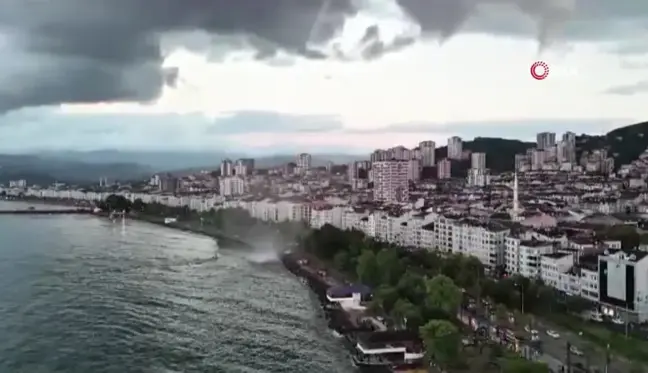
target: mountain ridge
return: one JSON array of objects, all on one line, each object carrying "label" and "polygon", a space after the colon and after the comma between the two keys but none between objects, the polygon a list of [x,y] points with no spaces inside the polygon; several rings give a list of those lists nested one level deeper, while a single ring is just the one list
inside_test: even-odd
[{"label": "mountain ridge", "polygon": [[[33,154],[13,155],[0,154],[0,182],[18,179],[36,180],[73,182],[78,181],[98,181],[100,177],[107,177],[110,181],[119,180],[123,181],[146,177],[154,173],[204,169],[213,171],[219,167],[221,160],[228,158],[232,160],[249,157],[243,153],[209,152],[149,151],[123,151],[107,149],[87,152],[74,151],[42,152]],[[633,161],[648,148],[648,122],[641,122],[614,129],[603,135],[578,135],[576,140],[578,156],[583,152],[604,148],[614,157],[616,167]],[[496,137],[477,137],[472,140],[463,142],[464,149],[474,152],[485,152],[487,167],[494,172],[505,172],[514,170],[515,154],[525,153],[527,149],[534,147],[536,143]],[[325,165],[329,160],[337,164],[345,164],[354,160],[368,159],[369,154],[362,156],[354,154],[313,154],[312,165],[317,166]],[[296,155],[277,155],[255,157],[257,167],[264,168],[276,166],[295,161]],[[436,148],[436,160],[447,157],[447,145]],[[460,165],[465,168],[465,162]]]}]

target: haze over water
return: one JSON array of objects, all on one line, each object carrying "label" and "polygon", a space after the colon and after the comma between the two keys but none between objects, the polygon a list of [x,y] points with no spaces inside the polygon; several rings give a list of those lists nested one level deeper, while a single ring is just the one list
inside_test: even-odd
[{"label": "haze over water", "polygon": [[[340,343],[329,332],[313,298],[306,288],[275,262],[263,263],[256,254],[240,250],[221,249],[216,260],[217,245],[212,239],[139,222],[127,221],[125,225],[89,216],[30,216],[4,215],[0,220],[0,372],[50,373],[199,372],[265,372],[344,373],[352,371],[349,360]],[[7,209],[7,203],[0,203],[0,210]]]}]

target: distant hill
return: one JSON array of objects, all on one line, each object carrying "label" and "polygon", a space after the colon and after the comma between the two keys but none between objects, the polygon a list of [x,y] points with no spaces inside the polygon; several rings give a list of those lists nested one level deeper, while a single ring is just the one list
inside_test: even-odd
[{"label": "distant hill", "polygon": [[[131,180],[144,177],[156,172],[175,171],[216,170],[224,158],[234,159],[249,157],[242,153],[208,152],[167,152],[100,150],[87,152],[66,151],[62,152],[46,152],[33,155],[0,155],[0,182],[23,178],[29,180],[58,181],[98,181],[100,177],[106,177],[110,180]],[[638,157],[648,146],[648,122],[643,122],[613,130],[603,136],[577,135],[577,156],[586,151],[604,148],[614,157],[616,167],[629,163]],[[515,154],[525,153],[527,149],[534,147],[535,143],[510,139],[478,137],[473,140],[464,142],[464,149],[474,152],[485,152],[487,166],[495,173],[513,171]],[[337,154],[315,154],[312,161],[314,166],[323,166],[330,160],[336,164],[345,164],[354,160],[365,159],[369,156]],[[255,157],[258,168],[272,167],[295,161],[296,154]],[[441,159],[447,157],[447,146],[436,148],[436,158]],[[469,161],[455,162],[460,176],[469,166]]]},{"label": "distant hill", "polygon": [[615,168],[624,164],[628,164],[637,159],[640,154],[648,148],[648,122],[639,123],[615,129],[602,136],[591,136],[585,135],[577,138],[577,146],[580,151],[590,151],[596,149],[604,148],[608,150],[609,154],[615,158]]},{"label": "distant hill", "polygon": [[[90,164],[133,163],[147,167],[154,172],[185,171],[196,171],[206,169],[218,169],[221,161],[228,158],[234,160],[251,156],[241,153],[209,152],[152,151],[140,151],[99,150],[84,152],[69,151],[59,152],[45,152],[37,154],[41,158],[78,162]],[[295,161],[297,155],[277,155],[275,156],[255,157],[257,167],[264,168],[277,166]],[[347,163],[359,157],[341,154],[313,155],[312,162],[314,166],[321,166],[326,164],[329,160],[335,163]]]},{"label": "distant hill", "polygon": [[[638,158],[640,154],[648,148],[648,122],[639,123],[615,129],[604,135],[599,136],[581,135],[576,137],[577,157],[581,155],[583,151],[589,151],[604,148],[608,150],[609,154],[615,158],[615,167],[627,164]],[[487,165],[494,173],[514,171],[514,155],[525,153],[527,149],[535,147],[535,143],[509,139],[477,137],[473,140],[464,142],[464,149],[474,152],[483,152],[487,153],[486,161]],[[436,158],[441,159],[447,157],[447,146],[436,148]],[[468,160],[461,162],[455,162],[460,169],[470,168]]]},{"label": "distant hill", "polygon": [[29,184],[49,184],[56,181],[82,183],[89,182],[98,182],[101,177],[107,177],[110,181],[121,180],[129,180],[141,178],[151,174],[150,168],[133,163],[114,163],[94,164],[56,159],[48,159],[30,155],[0,155],[0,183],[6,183],[11,180],[26,179]]},{"label": "distant hill", "polygon": [[[527,149],[533,148],[535,143],[509,139],[478,137],[471,141],[467,141],[463,143],[463,149],[473,152],[483,152],[487,154],[486,159],[486,167],[490,169],[495,173],[511,171],[515,168],[515,154],[525,153]],[[436,149],[435,156],[438,160],[447,157],[447,145]],[[460,169],[458,175],[462,175],[465,169],[470,167],[470,160],[460,162],[456,162]]]}]

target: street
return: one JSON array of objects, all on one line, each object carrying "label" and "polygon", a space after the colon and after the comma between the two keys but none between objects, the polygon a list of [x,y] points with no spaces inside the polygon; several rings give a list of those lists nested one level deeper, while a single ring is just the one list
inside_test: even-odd
[{"label": "street", "polygon": [[[552,358],[565,362],[566,360],[567,342],[568,342],[582,352],[587,355],[591,368],[596,368],[603,372],[605,365],[605,359],[606,353],[604,349],[599,347],[577,335],[566,330],[553,326],[547,324],[542,321],[536,321],[534,327],[538,332],[543,347],[544,353]],[[623,358],[612,355],[608,372],[611,373],[625,373],[630,371],[630,362]],[[580,363],[584,366],[588,365],[585,356],[577,356],[572,353],[571,358],[572,364]],[[554,338],[546,334],[548,330],[554,330],[560,334],[560,338]],[[586,346],[591,346],[589,350]]]},{"label": "street", "polygon": [[[566,365],[567,355],[567,343],[569,343],[582,353],[581,357],[571,352],[570,357],[572,366],[588,367],[604,372],[605,367],[606,351],[602,348],[571,332],[559,327],[549,324],[542,320],[535,319],[533,323],[533,329],[537,330],[539,340],[543,354],[537,357],[537,359],[546,363],[554,372],[560,372],[560,367]],[[631,366],[631,362],[624,358],[612,354],[608,368],[608,373],[625,373],[630,372]],[[546,333],[550,330],[556,331],[559,335],[556,339]],[[531,340],[531,333],[525,331],[522,334]],[[524,325],[518,324],[516,328],[518,331],[523,330]],[[475,312],[466,309],[464,312],[469,313]]]}]

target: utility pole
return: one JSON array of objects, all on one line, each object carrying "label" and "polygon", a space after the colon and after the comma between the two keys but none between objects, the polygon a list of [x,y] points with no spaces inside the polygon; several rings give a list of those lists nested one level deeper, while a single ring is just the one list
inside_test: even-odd
[{"label": "utility pole", "polygon": [[568,341],[566,344],[566,362],[567,368],[566,373],[570,373],[572,372],[571,355],[571,345]]},{"label": "utility pole", "polygon": [[524,296],[524,287],[522,283],[519,283],[518,285],[520,290],[521,298],[521,313],[524,314],[525,312],[524,305],[525,301]]},{"label": "utility pole", "polygon": [[628,303],[626,299],[625,306],[625,336],[626,340],[628,338],[629,330],[629,320]]},{"label": "utility pole", "polygon": [[605,355],[605,364],[604,373],[609,373],[610,357],[610,344],[607,344]]}]

